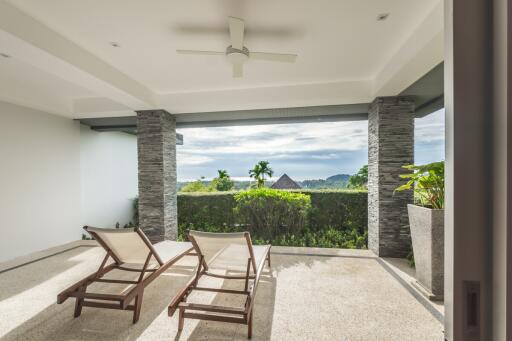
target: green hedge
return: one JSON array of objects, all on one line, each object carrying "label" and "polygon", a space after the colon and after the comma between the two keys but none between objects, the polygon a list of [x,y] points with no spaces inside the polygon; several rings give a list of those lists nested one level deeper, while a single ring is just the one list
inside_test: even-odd
[{"label": "green hedge", "polygon": [[368,196],[366,191],[331,190],[333,191],[312,190],[310,191],[300,191],[310,195],[312,208],[309,220],[309,225],[312,230],[320,230],[326,227],[331,227],[337,230],[356,230],[362,233],[367,230],[368,210]]},{"label": "green hedge", "polygon": [[238,219],[246,225],[249,231],[253,236],[267,240],[275,240],[278,236],[285,235],[302,235],[307,227],[308,217],[311,207],[311,200],[309,195],[301,193],[285,191],[267,188],[259,188],[248,191],[240,191],[235,196],[236,206],[234,211]]},{"label": "green hedge", "polygon": [[178,193],[178,225],[201,230],[211,226],[216,226],[231,229],[238,223],[234,210],[236,204],[234,196],[237,192],[214,192],[206,193],[202,192],[198,193],[190,192],[192,193]]},{"label": "green hedge", "polygon": [[[328,228],[339,231],[357,230],[362,235],[367,229],[367,192],[363,191],[333,190],[295,190],[311,197],[311,210],[306,225],[310,231],[320,231]],[[178,193],[178,222],[181,227],[202,230],[206,230],[214,226],[227,231],[234,230],[240,230],[244,223],[234,211],[236,204],[234,196],[237,192],[214,192],[210,193]]]}]

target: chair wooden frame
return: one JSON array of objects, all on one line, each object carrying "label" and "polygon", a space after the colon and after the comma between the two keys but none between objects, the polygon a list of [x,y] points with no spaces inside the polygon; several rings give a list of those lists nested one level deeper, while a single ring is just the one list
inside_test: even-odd
[{"label": "chair wooden frame", "polygon": [[[215,274],[208,272],[208,266],[196,240],[189,232],[188,239],[192,244],[198,257],[199,262],[195,276],[186,285],[173,299],[168,308],[168,315],[173,316],[177,309],[179,311],[178,331],[182,332],[185,318],[243,324],[248,325],[248,338],[252,338],[252,330],[253,310],[256,291],[260,277],[266,262],[271,266],[270,253],[270,245],[267,246],[263,260],[257,265],[254,255],[251,238],[249,232],[245,232],[244,236],[247,242],[250,258],[248,258],[246,272],[245,276],[235,276]],[[239,295],[245,295],[246,299],[244,308],[237,308],[203,304],[188,303],[187,298],[194,290]],[[232,279],[245,280],[244,290],[233,290],[217,288],[203,287],[198,286],[199,279],[203,276],[207,276],[228,279]],[[250,287],[249,280],[254,279]],[[253,272],[251,275],[251,268]]]},{"label": "chair wooden frame", "polygon": [[[150,250],[141,269],[126,267],[98,234],[93,231],[88,230],[88,226],[84,226],[84,228],[107,252],[97,271],[74,284],[57,295],[57,303],[61,304],[71,297],[76,298],[74,313],[75,318],[80,316],[82,311],[82,307],[88,307],[112,309],[126,310],[133,311],[133,324],[138,321],[140,314],[144,290],[148,285],[171,266],[185,256],[190,255],[195,255],[193,246],[164,263],[149,240],[146,236],[140,229],[136,228],[134,230]],[[94,293],[87,293],[87,287],[95,282],[100,283],[130,284],[135,286],[122,295]],[[134,281],[115,279],[105,279],[103,276],[113,270],[118,270],[135,272],[139,273],[138,279]],[[147,268],[153,256],[157,260],[158,268]],[[106,265],[109,258],[113,258],[113,264]],[[133,304],[130,303],[134,300]]]}]

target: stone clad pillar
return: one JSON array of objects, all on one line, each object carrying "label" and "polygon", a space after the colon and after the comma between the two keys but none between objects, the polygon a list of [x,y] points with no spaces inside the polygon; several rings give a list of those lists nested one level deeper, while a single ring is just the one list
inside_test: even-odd
[{"label": "stone clad pillar", "polygon": [[176,162],[176,121],[174,116],[164,110],[146,110],[137,112],[138,175],[139,205],[139,224],[153,244],[166,239],[177,240],[177,198],[176,187],[177,183]]},{"label": "stone clad pillar", "polygon": [[370,105],[368,117],[368,243],[369,249],[379,256],[384,257],[405,257],[411,248],[409,223],[407,209],[407,204],[413,202],[413,195],[412,191],[400,192],[393,192],[404,181],[398,176],[405,171],[401,166],[414,163],[414,102],[408,97],[379,97]]}]

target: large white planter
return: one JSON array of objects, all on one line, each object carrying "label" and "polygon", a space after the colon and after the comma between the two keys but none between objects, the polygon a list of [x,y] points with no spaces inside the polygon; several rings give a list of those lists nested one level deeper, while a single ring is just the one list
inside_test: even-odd
[{"label": "large white planter", "polygon": [[408,204],[408,212],[416,271],[417,282],[413,283],[428,296],[432,300],[443,300],[444,294],[444,209],[434,209]]}]

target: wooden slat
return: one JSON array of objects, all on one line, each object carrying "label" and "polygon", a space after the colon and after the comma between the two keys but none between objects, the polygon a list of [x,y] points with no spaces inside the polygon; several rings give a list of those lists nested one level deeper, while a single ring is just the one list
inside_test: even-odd
[{"label": "wooden slat", "polygon": [[110,283],[119,284],[136,284],[139,282],[135,281],[123,280],[110,279],[106,279],[100,278],[102,279],[95,279],[94,282]]},{"label": "wooden slat", "polygon": [[117,301],[121,302],[125,296],[121,295],[108,294],[94,293],[85,293],[77,291],[70,294],[70,298],[71,297],[100,300],[111,301]]},{"label": "wooden slat", "polygon": [[207,314],[193,313],[189,313],[185,312],[183,315],[184,318],[189,318],[193,319],[206,320],[222,322],[234,323],[243,324],[247,324],[247,322],[246,318],[233,317],[214,315]]},{"label": "wooden slat", "polygon": [[120,302],[119,304],[111,303],[98,302],[92,301],[88,301],[84,300],[82,303],[82,306],[87,307],[101,308],[112,309],[117,309],[117,310],[121,309]]},{"label": "wooden slat", "polygon": [[[122,270],[125,271],[136,272],[141,273],[142,271],[142,269],[129,268],[121,266],[117,266],[116,269]],[[147,269],[144,271],[149,272],[154,272],[158,269]]]},{"label": "wooden slat", "polygon": [[179,309],[185,308],[185,311],[190,310],[203,311],[230,314],[244,315],[246,310],[242,308],[228,307],[212,305],[197,304],[191,303],[180,303],[179,305]]},{"label": "wooden slat", "polygon": [[[204,274],[207,276],[216,278],[229,279],[235,279],[244,280],[247,278],[244,274],[244,276],[238,276],[222,275],[205,272]],[[249,279],[254,279],[255,277],[255,275],[251,275],[250,274]]]},{"label": "wooden slat", "polygon": [[120,310],[125,310],[134,311],[136,306],[132,305],[128,305],[125,309],[122,309],[121,304],[100,302],[84,300],[82,304],[84,306],[98,308],[102,308]]},{"label": "wooden slat", "polygon": [[222,293],[235,294],[247,295],[251,292],[248,291],[240,290],[222,289],[214,288],[198,287],[194,287],[194,290],[202,291],[206,291]]}]

